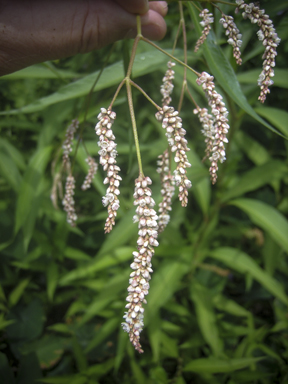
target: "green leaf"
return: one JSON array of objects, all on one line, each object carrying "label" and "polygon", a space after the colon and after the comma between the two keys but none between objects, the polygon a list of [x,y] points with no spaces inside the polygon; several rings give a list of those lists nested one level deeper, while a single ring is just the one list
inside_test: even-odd
[{"label": "green leaf", "polygon": [[174,338],[170,337],[164,332],[162,332],[161,335],[162,352],[164,356],[165,356],[177,359],[179,356],[179,354],[177,342]]},{"label": "green leaf", "polygon": [[7,181],[16,192],[18,192],[20,184],[21,184],[22,178],[18,169],[14,162],[8,156],[1,152],[0,153],[0,170],[1,174]]},{"label": "green leaf", "polygon": [[4,330],[5,328],[11,324],[15,323],[15,320],[5,320],[4,315],[4,313],[1,313],[0,316],[0,330]]},{"label": "green leaf", "polygon": [[99,378],[101,377],[110,371],[113,367],[114,363],[114,359],[112,358],[111,358],[100,364],[98,364],[91,366],[84,372],[82,373],[84,374],[92,377],[92,379],[90,383],[92,384],[94,382],[95,378]]},{"label": "green leaf", "polygon": [[16,305],[19,300],[23,294],[30,281],[30,278],[25,278],[27,279],[24,279],[14,288],[9,297],[9,305],[12,306]]},{"label": "green leaf", "polygon": [[223,343],[219,336],[216,318],[213,307],[211,301],[211,293],[207,289],[196,282],[194,282],[191,287],[191,297],[194,303],[195,307],[198,324],[202,334],[205,340],[209,345],[215,356],[220,356],[223,351]]},{"label": "green leaf", "polygon": [[[214,32],[210,31],[205,43],[203,45],[203,52],[211,72],[221,86],[225,91],[237,104],[241,108],[253,118],[275,133],[280,134],[274,127],[269,124],[257,114],[248,102],[242,91],[234,71],[231,65],[225,56],[223,52],[216,42],[216,38]],[[202,31],[201,27],[199,23],[199,18],[194,8],[190,2],[186,2],[192,20],[199,36],[201,35]]]},{"label": "green leaf", "polygon": [[168,379],[166,371],[163,367],[159,366],[149,369],[151,370],[149,371],[151,379],[154,380],[155,383],[160,384],[166,384],[169,382]]},{"label": "green leaf", "polygon": [[220,261],[226,265],[240,273],[247,274],[251,276],[256,280],[273,295],[285,304],[288,305],[288,298],[284,291],[283,287],[277,280],[272,277],[265,271],[259,267],[256,263],[250,256],[243,252],[237,249],[229,247],[221,247],[216,249],[209,252],[209,256],[210,256]]},{"label": "green leaf", "polygon": [[246,199],[244,198],[231,201],[229,204],[236,206],[245,212],[250,218],[253,223],[260,227],[264,230],[268,232],[275,241],[288,253],[288,221],[281,213],[271,206],[267,204],[257,200],[251,199]]},{"label": "green leaf", "polygon": [[124,330],[121,328],[119,328],[118,336],[117,341],[117,350],[115,358],[114,367],[114,374],[118,374],[119,369],[122,365],[123,364],[123,360],[126,354],[127,344],[129,343],[126,333],[122,331]]},{"label": "green leaf", "polygon": [[43,176],[44,171],[50,158],[52,147],[47,147],[36,152],[30,161],[23,178],[22,184],[20,188],[17,202],[16,211],[16,220],[14,233],[16,234],[22,226],[26,223],[29,218],[29,214],[35,205],[35,198],[39,192],[40,180]]},{"label": "green leaf", "polygon": [[[277,108],[267,107],[268,106],[264,107],[255,108],[255,111],[260,115],[266,119],[272,124],[276,127],[287,137],[288,137],[288,124],[287,126],[288,118],[288,112],[285,111]],[[288,71],[287,74],[288,76]]]},{"label": "green leaf", "polygon": [[[194,194],[204,214],[207,214],[210,207],[211,193],[211,184],[209,178],[209,174],[206,167],[202,163],[198,156],[194,150],[190,150],[188,153],[188,160],[193,166],[189,168],[187,174],[188,178],[192,181],[193,185],[192,191]],[[202,177],[194,184],[195,180],[194,175],[195,170],[197,174],[202,174]]]},{"label": "green leaf", "polygon": [[235,370],[242,369],[248,367],[252,364],[255,364],[263,358],[243,358],[224,360],[212,358],[201,358],[190,361],[184,368],[183,371],[195,372],[200,373],[223,373],[234,372]]},{"label": "green leaf", "polygon": [[9,315],[9,319],[16,320],[13,324],[9,325],[6,330],[8,338],[14,340],[31,340],[39,336],[42,331],[45,318],[44,315],[44,310],[42,304],[39,300],[35,299],[26,306],[20,305],[13,308]]},{"label": "green leaf", "polygon": [[96,347],[101,343],[116,330],[118,326],[119,328],[119,318],[113,318],[111,319],[110,319],[101,326],[98,330],[95,335],[89,343],[85,350],[85,354],[89,352]]},{"label": "green leaf", "polygon": [[147,378],[144,373],[139,363],[135,360],[134,353],[134,348],[133,350],[131,344],[128,345],[129,360],[132,373],[135,383],[140,384],[146,384],[147,382]]},{"label": "green leaf", "polygon": [[75,280],[86,278],[96,272],[103,270],[112,266],[120,264],[125,261],[132,260],[133,258],[132,253],[135,249],[131,247],[122,247],[115,250],[112,254],[108,254],[97,256],[92,262],[88,262],[83,266],[79,267],[76,269],[69,272],[60,279],[59,282],[60,285],[65,285],[70,284]]},{"label": "green leaf", "polygon": [[[100,72],[99,70],[76,81],[62,87],[56,92],[50,95],[37,100],[34,102],[18,110],[13,110],[0,112],[0,115],[7,114],[29,113],[42,110],[48,106],[63,101],[81,97],[86,95],[91,91],[91,87]],[[137,54],[133,66],[133,77],[135,78],[152,72],[161,67],[165,63],[167,62],[167,57],[162,53],[154,49],[152,50]],[[98,82],[93,91],[94,92],[104,89],[120,83],[124,77],[123,72],[123,64],[121,60],[105,68]]]},{"label": "green leaf", "polygon": [[276,160],[272,160],[267,163],[263,165],[253,168],[249,171],[244,174],[233,187],[228,190],[224,192],[221,199],[223,202],[235,197],[243,195],[248,192],[255,190],[272,181],[276,179],[281,179],[287,172],[287,166],[283,162]]},{"label": "green leaf", "polygon": [[73,260],[77,260],[81,261],[82,260],[87,261],[91,261],[91,257],[82,251],[76,248],[69,247],[65,248],[64,256],[66,257]]},{"label": "green leaf", "polygon": [[58,266],[56,263],[52,262],[51,262],[48,267],[47,270],[47,295],[49,300],[52,301],[58,282]]},{"label": "green leaf", "polygon": [[35,353],[36,352],[29,353],[31,354],[21,356],[17,377],[17,384],[28,384],[35,383],[42,377],[42,373],[39,364],[37,357]]},{"label": "green leaf", "polygon": [[[87,384],[87,377],[84,377],[80,374],[76,374],[72,375],[66,375],[54,377],[50,377],[37,380],[42,383],[51,384]],[[97,384],[97,382],[94,383]]]},{"label": "green leaf", "polygon": [[213,301],[214,306],[218,309],[224,311],[233,315],[242,317],[242,316],[246,317],[250,317],[252,316],[251,312],[250,312],[243,307],[239,305],[236,301],[229,299],[224,296],[219,294],[220,295],[214,296]]},{"label": "green leaf", "polygon": [[260,144],[260,143],[244,132],[242,131],[238,131],[235,135],[235,141],[237,144],[241,149],[254,164],[259,165],[265,164],[267,162],[271,160],[271,157],[269,153],[265,147]]},{"label": "green leaf", "polygon": [[80,372],[86,370],[88,367],[88,363],[86,357],[80,344],[78,340],[75,335],[73,335],[72,340],[72,342],[73,354],[76,362],[77,370],[78,371]]},{"label": "green leaf", "polygon": [[99,295],[95,297],[94,301],[86,308],[85,313],[78,324],[81,325],[87,322],[105,308],[112,302],[116,299],[119,293],[124,290],[127,285],[129,279],[128,274],[124,273],[117,275],[113,278],[104,286],[102,291]]},{"label": "green leaf", "polygon": [[15,381],[14,374],[12,369],[13,368],[9,366],[9,363],[7,357],[4,353],[0,352],[0,371],[2,378],[5,378],[5,384],[15,384]]},{"label": "green leaf", "polygon": [[178,253],[178,261],[171,261],[165,264],[154,273],[153,278],[150,289],[147,306],[145,310],[145,318],[146,324],[151,319],[153,322],[153,317],[160,307],[161,307],[170,299],[174,292],[180,288],[180,282],[182,277],[187,271],[187,264],[183,262],[182,263]]},{"label": "green leaf", "polygon": [[162,335],[162,320],[160,317],[159,311],[158,311],[154,314],[153,319],[153,321],[151,321],[148,327],[148,331],[150,344],[153,354],[153,361],[155,362],[159,362],[160,356],[161,337]]},{"label": "green leaf", "polygon": [[32,66],[31,66],[15,72],[11,74],[0,77],[0,79],[6,80],[31,79],[49,79],[66,78],[64,79],[71,78],[75,78],[83,76],[76,72],[72,72],[68,70],[62,70],[56,69],[56,71],[48,67],[43,64],[37,64]]},{"label": "green leaf", "polygon": [[40,363],[41,369],[50,368],[57,364],[61,358],[64,352],[64,349],[70,344],[70,340],[63,337],[53,336],[55,335],[49,335],[45,334],[41,339],[36,340],[29,343],[22,347],[22,353],[25,354],[32,352],[35,352],[37,356]]},{"label": "green leaf", "polygon": [[6,139],[4,138],[0,138],[0,149],[2,153],[5,152],[13,161],[17,166],[19,169],[24,170],[26,167],[25,161],[22,153]]},{"label": "green leaf", "polygon": [[70,335],[74,333],[72,331],[67,324],[59,323],[58,323],[51,326],[47,327],[47,329],[53,331]]},{"label": "green leaf", "polygon": [[[130,239],[135,237],[137,233],[138,227],[133,221],[133,217],[135,214],[135,207],[134,207],[124,213],[126,214],[118,221],[113,229],[113,231],[108,234],[99,252],[98,251],[98,256],[102,255],[115,250],[124,244],[126,244]],[[134,248],[132,252],[135,250]]]}]

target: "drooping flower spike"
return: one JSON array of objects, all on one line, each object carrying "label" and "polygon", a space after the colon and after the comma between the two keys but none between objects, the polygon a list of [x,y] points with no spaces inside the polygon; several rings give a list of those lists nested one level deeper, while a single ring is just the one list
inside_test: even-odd
[{"label": "drooping flower spike", "polygon": [[119,188],[121,178],[118,174],[120,170],[116,163],[117,150],[116,149],[115,137],[111,128],[117,114],[109,109],[101,108],[101,112],[98,116],[99,121],[95,127],[95,131],[99,138],[98,144],[100,148],[99,153],[100,157],[99,161],[103,168],[103,170],[107,172],[107,176],[104,180],[104,184],[109,184],[105,195],[102,199],[103,206],[107,206],[108,214],[104,229],[105,233],[109,233],[115,224],[115,220],[120,204],[118,197],[120,193]]},{"label": "drooping flower spike", "polygon": [[66,131],[65,138],[64,142],[62,146],[63,152],[62,158],[62,162],[63,168],[67,170],[68,171],[70,171],[71,163],[70,165],[70,160],[69,156],[72,151],[72,144],[74,137],[74,135],[79,126],[79,121],[75,118],[68,127]]},{"label": "drooping flower spike", "polygon": [[137,207],[136,214],[133,218],[134,222],[138,222],[138,251],[133,252],[134,262],[130,265],[133,271],[130,276],[127,299],[128,303],[126,306],[127,310],[124,316],[125,322],[122,323],[123,330],[129,334],[130,341],[136,350],[141,353],[143,352],[140,342],[140,334],[144,325],[143,321],[144,315],[143,303],[146,304],[145,296],[148,295],[150,275],[153,271],[151,261],[154,254],[154,247],[158,247],[158,225],[157,223],[158,217],[154,209],[155,202],[152,197],[152,193],[149,187],[152,183],[150,178],[140,175],[135,181],[134,203]]},{"label": "drooping flower spike", "polygon": [[171,150],[174,154],[174,160],[176,164],[176,169],[174,172],[174,178],[176,186],[178,186],[179,190],[178,196],[182,206],[186,207],[188,203],[188,190],[192,185],[191,181],[187,177],[187,173],[186,168],[191,167],[191,165],[188,160],[186,153],[190,150],[187,146],[187,141],[185,138],[186,131],[182,126],[182,120],[179,115],[178,111],[175,111],[173,107],[169,106],[165,106],[156,113],[157,120],[162,122],[162,128],[166,130],[166,136],[168,140],[168,143],[171,148]]},{"label": "drooping flower spike", "polygon": [[247,4],[242,0],[236,0],[236,4],[238,5],[237,10],[242,10],[242,15],[244,19],[249,19],[253,24],[257,24],[260,28],[258,32],[257,31],[258,38],[262,43],[265,48],[265,51],[262,57],[263,61],[263,69],[258,79],[258,84],[260,88],[260,94],[258,98],[263,104],[267,95],[270,91],[269,87],[273,84],[274,71],[275,63],[275,58],[277,55],[276,49],[279,44],[281,40],[278,36],[271,20],[268,15],[266,15],[264,10],[260,10],[258,6],[253,3]]},{"label": "drooping flower spike", "polygon": [[98,165],[93,158],[89,156],[85,161],[88,163],[89,167],[89,169],[84,181],[81,187],[82,190],[86,190],[90,188],[95,175],[96,175],[98,167]]},{"label": "drooping flower spike", "polygon": [[175,73],[173,69],[172,69],[175,65],[175,63],[169,60],[167,64],[168,68],[162,80],[163,82],[161,86],[160,91],[163,97],[162,100],[162,106],[166,105],[166,106],[170,104],[172,100],[171,96],[174,86],[173,82]]},{"label": "drooping flower spike", "polygon": [[212,115],[214,115],[213,134],[213,142],[212,149],[208,148],[212,155],[209,158],[211,165],[209,171],[210,171],[212,183],[215,184],[217,179],[218,161],[222,163],[226,160],[226,156],[224,144],[228,142],[227,135],[229,129],[228,118],[228,112],[226,108],[221,95],[215,90],[214,77],[203,71],[201,75],[196,81],[197,84],[202,86],[203,89],[208,100],[208,103],[211,108]]},{"label": "drooping flower spike", "polygon": [[200,12],[199,16],[204,19],[200,22],[200,24],[203,28],[204,26],[204,28],[200,37],[196,43],[196,45],[194,51],[195,52],[197,52],[206,39],[211,29],[211,25],[214,21],[214,18],[212,13],[210,13],[208,9],[204,9]]},{"label": "drooping flower spike", "polygon": [[76,224],[77,216],[75,210],[74,192],[75,190],[75,180],[72,174],[69,174],[66,180],[65,189],[65,194],[63,199],[62,202],[64,209],[64,210],[67,214],[67,221],[73,228]]},{"label": "drooping flower spike", "polygon": [[160,175],[161,185],[161,190],[162,200],[159,205],[159,233],[163,232],[170,220],[170,215],[172,200],[175,190],[175,182],[173,176],[170,172],[169,161],[169,152],[167,148],[163,154],[158,157],[157,165],[158,165],[157,171]]},{"label": "drooping flower spike", "polygon": [[233,47],[233,55],[236,60],[236,64],[240,65],[242,64],[241,53],[240,48],[242,44],[242,35],[236,25],[232,16],[228,16],[224,14],[222,14],[222,18],[218,21],[223,25],[223,27],[226,31],[226,35],[228,38],[227,42]]}]

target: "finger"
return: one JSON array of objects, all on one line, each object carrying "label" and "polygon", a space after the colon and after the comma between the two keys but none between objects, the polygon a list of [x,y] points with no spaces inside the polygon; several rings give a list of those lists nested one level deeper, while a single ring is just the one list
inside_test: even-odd
[{"label": "finger", "polygon": [[[160,40],[165,36],[167,27],[165,22],[163,18],[159,13],[155,11],[150,9],[145,15],[141,17],[141,27],[143,36],[151,40]],[[137,32],[136,26],[135,26],[128,31],[124,37],[127,38],[133,38],[136,36]]]},{"label": "finger", "polygon": [[120,6],[128,12],[134,14],[145,14],[147,11],[148,13],[149,7],[148,0],[115,0]]},{"label": "finger", "polygon": [[149,5],[150,10],[153,10],[158,13],[163,17],[165,17],[168,11],[168,5],[166,1],[152,1],[154,2],[150,2]]}]

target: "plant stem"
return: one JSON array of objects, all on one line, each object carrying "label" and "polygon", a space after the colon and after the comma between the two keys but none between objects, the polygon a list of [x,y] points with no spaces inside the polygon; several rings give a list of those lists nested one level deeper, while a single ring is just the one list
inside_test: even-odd
[{"label": "plant stem", "polygon": [[[186,65],[187,65],[187,45],[186,28],[184,16],[182,3],[179,3],[180,19],[180,24],[182,27],[183,40],[184,60],[185,65]],[[184,95],[184,92],[187,87],[187,68],[188,67],[184,66],[183,80],[178,107],[178,111],[179,113],[182,107]]]},{"label": "plant stem", "polygon": [[132,95],[131,82],[134,84],[131,79],[132,70],[137,48],[139,42],[142,37],[141,28],[141,19],[139,15],[136,16],[137,24],[137,36],[134,41],[131,53],[130,61],[128,67],[126,76],[124,80],[126,84],[128,102],[131,119],[133,131],[135,146],[137,156],[139,171],[139,176],[144,176],[143,172],[141,156],[138,134],[135,115],[134,111]]},{"label": "plant stem", "polygon": [[182,61],[178,59],[174,56],[170,54],[163,49],[158,46],[148,39],[142,36],[141,39],[142,40],[151,45],[155,48],[157,49],[161,52],[169,57],[173,60],[177,62],[191,71],[199,77],[201,76],[201,74],[194,70],[188,65],[186,64]]},{"label": "plant stem", "polygon": [[139,169],[139,174],[140,176],[144,176],[142,167],[142,163],[138,135],[136,122],[133,104],[132,95],[131,85],[130,82],[131,82],[130,78],[126,77],[125,82],[126,80],[126,85],[128,101],[129,108],[131,119],[135,144],[135,146],[137,157]]},{"label": "plant stem", "polygon": [[112,109],[112,107],[121,89],[125,82],[125,77],[121,82],[117,88],[117,89],[109,106],[108,109]]},{"label": "plant stem", "polygon": [[132,85],[140,91],[146,98],[151,104],[153,104],[156,109],[160,110],[162,108],[158,106],[150,97],[140,86],[130,79],[130,84]]}]

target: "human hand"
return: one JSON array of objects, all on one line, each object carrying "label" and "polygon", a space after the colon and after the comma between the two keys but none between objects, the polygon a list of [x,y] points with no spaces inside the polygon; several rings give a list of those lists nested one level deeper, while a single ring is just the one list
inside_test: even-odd
[{"label": "human hand", "polygon": [[164,37],[166,30],[166,25],[163,18],[167,11],[167,5],[165,1],[155,1],[148,4],[148,0],[36,0],[8,0],[0,2],[0,75],[7,74],[36,63],[73,56],[78,53],[86,53],[98,49],[115,41],[136,36],[136,14],[142,15],[142,34],[151,40],[158,40]]}]

